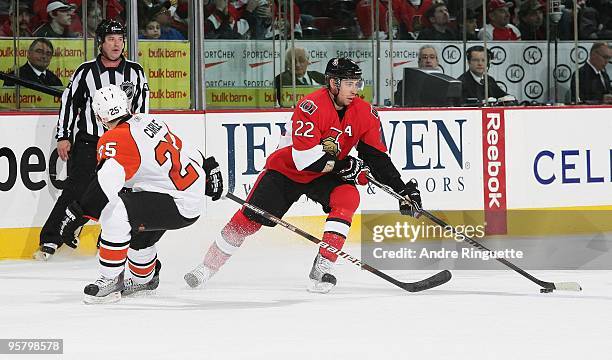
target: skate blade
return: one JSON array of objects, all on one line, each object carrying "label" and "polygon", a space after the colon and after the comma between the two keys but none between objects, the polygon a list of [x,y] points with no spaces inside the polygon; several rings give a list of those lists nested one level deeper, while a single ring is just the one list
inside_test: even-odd
[{"label": "skate blade", "polygon": [[319,293],[324,294],[329,293],[334,286],[335,285],[330,283],[324,282],[320,282],[315,280],[311,280],[311,284],[307,287],[307,291],[313,293]]},{"label": "skate blade", "polygon": [[108,294],[107,296],[101,297],[94,296],[88,295],[84,295],[83,302],[86,304],[100,304],[113,303],[118,302],[121,298],[121,293],[118,291]]},{"label": "skate blade", "polygon": [[39,261],[47,261],[52,255],[42,251],[39,250],[35,252],[33,256],[33,259]]},{"label": "skate blade", "polygon": [[184,279],[188,286],[189,286],[192,288],[196,288],[203,284],[201,283],[197,276],[191,273],[188,273],[184,275]]},{"label": "skate blade", "polygon": [[156,295],[157,291],[157,289],[145,289],[147,290],[142,290],[129,293],[124,293],[120,296],[122,297],[131,298],[135,298],[152,296]]}]

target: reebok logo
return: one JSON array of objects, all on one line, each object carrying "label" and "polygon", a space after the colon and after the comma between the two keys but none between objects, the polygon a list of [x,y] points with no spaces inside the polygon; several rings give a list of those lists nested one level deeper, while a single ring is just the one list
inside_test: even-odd
[{"label": "reebok logo", "polygon": [[505,130],[504,113],[503,109],[485,109],[483,112],[483,122],[482,126],[483,132],[483,175],[484,197],[484,204],[486,227],[486,234],[505,234],[507,230],[506,212],[507,208],[506,206],[505,145]]}]

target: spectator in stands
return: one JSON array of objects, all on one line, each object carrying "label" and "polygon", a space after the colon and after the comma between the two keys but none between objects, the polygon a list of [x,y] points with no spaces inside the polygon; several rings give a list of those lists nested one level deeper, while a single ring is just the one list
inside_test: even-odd
[{"label": "spectator in stands", "polygon": [[[378,2],[379,10],[379,30],[380,32],[379,37],[382,39],[388,39],[388,0],[360,0],[356,6],[356,14],[361,32],[363,38],[368,39],[375,37],[376,33],[375,25],[372,24],[371,5],[372,1]],[[398,18],[400,6],[400,1],[393,0],[392,4],[393,4],[394,23],[399,23]]]},{"label": "spectator in stands", "polygon": [[[270,16],[269,16],[261,10],[255,9],[255,14],[259,11],[260,14],[255,15],[256,21],[257,30],[254,32],[255,38],[260,38],[260,28],[264,28],[265,32],[264,39],[274,39],[286,39],[290,38],[291,28],[290,17],[290,13],[289,9],[285,9],[285,0],[274,0],[270,1],[271,5]],[[293,7],[294,37],[298,39],[302,38],[301,13],[298,6],[292,1],[291,2]],[[257,0],[249,0],[249,3],[255,1]]]},{"label": "spectator in stands", "polygon": [[[32,37],[32,30],[30,26],[30,22],[33,14],[29,5],[24,2],[19,2],[19,11],[17,12],[18,36],[23,37]],[[12,21],[16,11],[15,3],[13,1],[10,6],[8,11],[9,19],[4,22],[0,27],[0,37],[12,37],[13,35]]]},{"label": "spectator in stands", "polygon": [[[393,8],[393,17],[392,24],[397,24],[397,29],[392,29],[393,38],[412,40],[416,38],[415,34],[422,30],[428,24],[429,20],[424,19],[424,15],[434,2],[434,0],[391,0]],[[371,11],[371,0],[360,0],[356,7],[356,13],[359,25],[364,38],[370,38],[374,36]],[[384,35],[380,38],[388,38],[388,0],[378,0],[379,8],[379,29]]]},{"label": "spectator in stands", "polygon": [[429,25],[429,21],[425,15],[426,11],[431,7],[431,5],[437,2],[442,2],[442,0],[403,0],[399,8],[397,17],[400,19],[400,39],[407,39],[416,38],[415,34],[419,32]]},{"label": "spectator in stands", "polygon": [[95,32],[99,23],[103,20],[102,13],[102,8],[96,0],[87,0],[87,38],[95,38],[96,35]]},{"label": "spectator in stands", "polygon": [[161,35],[161,31],[160,24],[155,20],[152,19],[147,22],[146,23],[142,32],[139,36],[139,39],[159,39]]},{"label": "spectator in stands", "polygon": [[544,26],[544,6],[537,0],[528,0],[521,3],[519,14],[519,29],[522,40],[546,40],[546,30]]},{"label": "spectator in stands", "polygon": [[521,32],[512,24],[510,24],[510,13],[509,8],[513,5],[502,0],[490,0],[487,6],[487,11],[489,22],[478,32],[478,36],[481,40],[486,36],[487,40],[521,40]]},{"label": "spectator in stands", "polygon": [[425,16],[429,21],[431,25],[422,30],[419,34],[417,40],[457,40],[458,36],[456,32],[448,26],[450,18],[448,9],[445,3],[435,3],[429,8],[425,14]]},{"label": "spectator in stands", "polygon": [[180,32],[187,40],[189,29],[189,15],[188,11],[189,5],[189,0],[176,0],[176,4],[170,7],[172,15],[172,26]]},{"label": "spectator in stands", "polygon": [[465,26],[462,25],[463,19],[463,15],[461,12],[457,19],[459,23],[459,30],[458,35],[459,39],[463,39],[463,32],[465,27],[466,37],[466,41],[474,41],[479,40],[477,35],[478,27],[478,22],[479,16],[471,9],[467,7],[466,12]]},{"label": "spectator in stands", "polygon": [[325,84],[325,75],[316,71],[308,71],[309,59],[305,49],[296,47],[292,52],[291,48],[287,50],[285,58],[285,70],[281,74],[276,76],[274,80],[276,92],[276,99],[281,106],[290,105],[288,104],[282,104],[281,97],[282,87],[291,87],[293,84],[292,75],[292,60],[294,52],[295,54],[295,85],[300,86],[317,87]]},{"label": "spectator in stands", "polygon": [[142,32],[145,28],[147,24],[151,19],[153,11],[158,11],[159,7],[165,7],[169,12],[171,20],[168,26],[180,32],[186,40],[188,37],[188,0],[153,0],[138,0],[138,12],[139,28]]},{"label": "spectator in stands", "polygon": [[[27,62],[19,68],[19,78],[49,86],[63,86],[62,82],[55,74],[48,70],[48,67],[53,56],[53,46],[51,42],[44,38],[38,38],[33,41],[29,47],[27,54]],[[5,80],[4,86],[14,86],[15,84],[9,80]],[[14,75],[14,72],[9,73]]]},{"label": "spectator in stands", "polygon": [[[484,46],[473,46],[467,49],[466,54],[469,70],[463,74],[458,78],[462,83],[462,95],[463,103],[475,102],[473,99],[477,99],[480,104],[485,98],[485,82],[484,78],[485,68],[489,68],[489,62],[492,56],[489,50],[485,51]],[[503,101],[515,100],[499,87],[496,81],[492,76],[488,75],[488,97]]]},{"label": "spectator in stands", "polygon": [[[606,67],[608,63],[612,58],[612,50],[609,45],[603,42],[597,42],[592,45],[589,56],[589,58],[586,63],[578,70],[579,78],[579,97],[582,102],[591,103],[601,103],[604,99],[604,95],[612,93],[610,78],[606,71]],[[571,99],[576,102],[575,85],[575,72],[571,79]]]},{"label": "spectator in stands", "polygon": [[258,39],[263,38],[266,30],[272,22],[272,16],[270,12],[270,5],[265,4],[265,0],[248,0],[245,2],[240,0],[229,2],[226,0],[214,0],[214,3],[207,6],[205,11],[207,16],[204,26],[204,37],[211,39],[248,39],[253,38]]},{"label": "spectator in stands", "polygon": [[168,2],[164,3],[164,4],[151,7],[150,12],[150,18],[155,20],[160,25],[161,33],[159,39],[162,40],[186,40],[182,33],[173,27],[172,26],[173,21],[171,12],[168,8],[172,5]]},{"label": "spectator in stands", "polygon": [[74,37],[76,36],[68,30],[72,22],[72,17],[76,7],[72,4],[68,4],[62,1],[51,1],[47,6],[46,10],[50,20],[37,29],[34,33],[34,36],[49,38]]},{"label": "spectator in stands", "polygon": [[157,0],[154,1],[150,0],[138,0],[137,4],[138,20],[138,25],[141,36],[147,24],[152,20],[153,12],[157,8],[155,7],[160,6]]},{"label": "spectator in stands", "polygon": [[[433,46],[429,45],[424,45],[419,49],[418,58],[418,68],[422,70],[426,70],[429,72],[443,72],[439,65],[438,55],[436,50]],[[402,104],[402,90],[405,91],[403,83],[403,79],[398,81],[396,93],[395,91],[394,96],[394,102],[397,106],[397,104]]]},{"label": "spectator in stands", "polygon": [[580,39],[589,40],[608,39],[612,39],[612,1],[608,0],[592,0],[585,3],[588,5],[583,7],[579,14],[579,35]]},{"label": "spectator in stands", "polygon": [[[252,6],[246,8],[242,7],[240,12],[232,3],[227,0],[213,0],[205,9],[206,19],[204,33],[205,38],[216,39],[245,39],[250,37],[249,31],[254,20],[250,17]],[[250,0],[251,4],[256,4],[256,0]],[[241,16],[245,13],[244,17]]]}]

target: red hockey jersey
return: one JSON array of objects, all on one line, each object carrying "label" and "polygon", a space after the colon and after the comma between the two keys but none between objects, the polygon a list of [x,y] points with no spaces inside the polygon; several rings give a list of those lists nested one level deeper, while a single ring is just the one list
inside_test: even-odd
[{"label": "red hockey jersey", "polygon": [[281,139],[280,148],[270,155],[266,162],[266,169],[278,171],[297,183],[307,183],[325,174],[325,173],[303,170],[322,157],[326,152],[335,154],[337,159],[344,159],[359,142],[363,142],[382,152],[388,152],[382,140],[380,121],[376,110],[367,102],[357,96],[347,107],[344,116],[340,119],[326,88],[322,88],[310,94],[300,101],[287,128],[287,132]]}]

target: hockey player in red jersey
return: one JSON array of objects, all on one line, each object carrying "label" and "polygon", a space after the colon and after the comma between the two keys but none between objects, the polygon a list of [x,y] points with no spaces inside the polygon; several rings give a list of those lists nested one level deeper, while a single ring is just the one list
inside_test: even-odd
[{"label": "hockey player in red jersey", "polygon": [[[102,303],[118,301],[121,297],[143,290],[152,290],[158,287],[161,264],[157,258],[155,244],[162,236],[166,230],[177,229],[193,224],[201,214],[205,194],[216,200],[220,198],[222,191],[222,180],[218,164],[213,157],[205,158],[201,152],[183,141],[171,131],[165,123],[148,114],[131,114],[125,93],[117,86],[111,85],[98,90],[93,98],[92,107],[97,119],[108,131],[98,140],[98,171],[80,201],[69,204],[60,231],[64,242],[74,241],[74,229],[84,224],[88,219],[99,220],[102,230],[98,257],[100,277],[84,289],[86,303]],[[126,260],[129,271],[124,271]]]},{"label": "hockey player in red jersey", "polygon": [[[270,155],[263,170],[246,200],[281,219],[291,206],[302,194],[321,204],[328,214],[322,240],[337,249],[341,249],[349,231],[354,213],[358,207],[360,198],[356,185],[366,185],[366,173],[371,171],[375,178],[391,187],[407,199],[400,204],[401,213],[416,214],[421,205],[420,195],[415,182],[404,183],[388,155],[386,147],[382,141],[381,126],[377,111],[368,103],[356,95],[363,87],[362,71],[354,61],[346,58],[334,58],[328,62],[326,69],[326,86],[308,95],[298,104],[286,133],[281,139],[280,148]],[[210,247],[201,265],[185,275],[186,283],[195,288],[208,281],[241,245],[247,236],[254,234],[262,226],[274,226],[275,224],[246,208],[241,208],[223,229],[220,237]],[[311,281],[310,291],[326,293],[337,283],[331,269],[338,256],[321,247],[315,258],[309,277]],[[353,148],[357,148],[358,158],[348,154]]]}]

